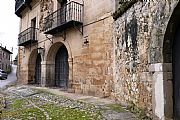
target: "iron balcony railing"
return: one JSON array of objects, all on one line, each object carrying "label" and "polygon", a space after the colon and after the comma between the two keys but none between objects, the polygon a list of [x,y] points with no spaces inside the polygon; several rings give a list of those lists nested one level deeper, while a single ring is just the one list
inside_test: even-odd
[{"label": "iron balcony railing", "polygon": [[17,11],[24,3],[25,5],[25,0],[16,0],[15,5],[15,11]]},{"label": "iron balcony railing", "polygon": [[18,44],[19,46],[23,46],[33,43],[37,42],[37,28],[31,27],[27,29],[22,32],[18,35]]},{"label": "iron balcony railing", "polygon": [[27,6],[30,7],[30,2],[31,4],[32,0],[16,0],[15,5],[15,14],[20,17],[20,14]]},{"label": "iron balcony railing", "polygon": [[74,23],[74,25],[78,25],[83,23],[83,4],[81,4],[77,2],[72,1],[68,3],[63,7],[62,7],[56,11],[48,15],[45,19],[44,28],[45,34],[50,34],[54,32],[55,31],[59,31],[63,30],[68,27],[72,26]]}]

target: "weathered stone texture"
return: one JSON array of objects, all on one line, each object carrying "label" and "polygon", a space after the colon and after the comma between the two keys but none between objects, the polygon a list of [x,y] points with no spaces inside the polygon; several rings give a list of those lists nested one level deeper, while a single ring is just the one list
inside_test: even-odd
[{"label": "weathered stone texture", "polygon": [[104,97],[105,96],[110,96],[110,92],[109,81],[112,81],[112,68],[113,58],[112,54],[113,48],[113,44],[111,40],[112,32],[111,34],[112,29],[112,25],[113,21],[111,17],[104,20],[98,22],[86,27],[85,30],[87,29],[90,34],[88,35],[89,44],[83,47],[82,50],[82,54],[79,56],[75,56],[73,60],[74,64],[73,65],[73,71],[74,75],[73,80],[73,88],[74,88],[76,92],[92,95]]},{"label": "weathered stone texture", "polygon": [[152,113],[153,80],[159,78],[154,78],[152,73],[149,70],[149,64],[163,62],[162,52],[163,44],[163,40],[167,25],[170,17],[177,2],[178,1],[164,1],[157,0],[155,1],[148,1],[138,2],[135,4],[125,13],[114,22],[114,35],[115,57],[115,66],[114,70],[115,74],[113,84],[114,85],[112,95],[117,99],[122,102],[128,103],[129,102],[133,102],[138,106],[146,109],[151,115]]}]

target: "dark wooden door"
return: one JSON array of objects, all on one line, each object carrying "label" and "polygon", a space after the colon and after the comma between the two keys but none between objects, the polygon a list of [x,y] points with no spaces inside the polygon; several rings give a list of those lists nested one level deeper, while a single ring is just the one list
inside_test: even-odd
[{"label": "dark wooden door", "polygon": [[29,39],[33,40],[36,40],[36,31],[35,33],[36,29],[36,18],[33,18],[31,21],[31,30],[30,28],[31,32],[31,38]]},{"label": "dark wooden door", "polygon": [[176,32],[175,38],[173,42],[173,75],[174,91],[174,114],[175,120],[180,120],[180,25],[178,29]]},{"label": "dark wooden door", "polygon": [[39,84],[37,85],[41,84],[41,55],[39,54],[38,53],[36,61],[35,74],[35,84]]},{"label": "dark wooden door", "polygon": [[56,55],[55,62],[55,86],[65,89],[69,88],[68,87],[68,81],[69,71],[68,56],[68,52],[65,46],[64,45],[60,47]]},{"label": "dark wooden door", "polygon": [[57,22],[58,26],[59,26],[65,23],[66,22],[66,18],[67,6],[67,0],[62,0],[62,1],[58,3],[59,11],[57,13]]}]

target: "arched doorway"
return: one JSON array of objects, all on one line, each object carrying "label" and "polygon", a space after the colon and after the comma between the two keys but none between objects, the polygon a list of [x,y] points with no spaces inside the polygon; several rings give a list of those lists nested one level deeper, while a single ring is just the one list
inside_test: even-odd
[{"label": "arched doorway", "polygon": [[178,28],[176,32],[174,41],[173,42],[173,75],[174,91],[174,114],[175,120],[177,119],[178,120],[180,119],[180,25],[178,25]]},{"label": "arched doorway", "polygon": [[28,64],[28,84],[34,84],[35,82],[35,75],[36,61],[37,57],[38,53],[37,55],[37,49],[33,49],[30,54]]},{"label": "arched doorway", "polygon": [[41,56],[42,55],[38,54],[36,60],[35,74],[35,84],[40,85],[41,83]]},{"label": "arched doorway", "polygon": [[56,54],[55,61],[55,86],[58,87],[62,88],[63,89],[67,89],[68,87],[69,70],[68,57],[68,52],[65,46],[63,44],[59,49]]},{"label": "arched doorway", "polygon": [[[169,21],[164,38],[163,53],[163,60],[164,64],[168,63],[172,64],[172,70],[170,71],[165,70],[168,68],[164,67],[164,79],[170,79],[168,78],[167,78],[169,73],[171,73],[172,77],[171,80],[172,78],[172,84],[168,84],[171,83],[171,81],[169,80],[165,81],[163,85],[164,85],[165,102],[165,115],[167,118],[168,114],[172,113],[171,118],[173,117],[173,119],[178,120],[180,119],[180,53],[179,55],[180,49],[180,9],[180,3],[178,3],[178,4],[174,10]],[[171,91],[170,87],[172,87],[172,92],[169,91]],[[173,100],[171,101],[170,99],[172,98]],[[171,112],[170,109],[170,108],[172,108]],[[173,107],[170,107],[171,106]]]}]

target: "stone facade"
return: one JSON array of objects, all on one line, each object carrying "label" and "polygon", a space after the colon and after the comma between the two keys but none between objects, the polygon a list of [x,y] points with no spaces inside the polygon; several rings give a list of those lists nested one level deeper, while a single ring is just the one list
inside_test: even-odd
[{"label": "stone facade", "polygon": [[[56,0],[52,0],[46,1],[42,0],[38,2],[34,0],[31,4],[32,8],[31,10],[27,8],[21,13],[22,17],[20,27],[20,33],[27,29],[29,27],[31,27],[31,20],[36,17],[36,27],[39,28],[38,35],[38,44],[34,43],[24,46],[19,46],[19,58],[18,62],[19,66],[18,79],[19,83],[26,84],[30,82],[34,81],[37,55],[38,55],[37,48],[41,47],[45,48],[43,55],[41,54],[42,59],[41,66],[42,71],[41,74],[41,86],[53,86],[55,77],[55,62],[56,54],[59,48],[64,44],[68,52],[69,73],[68,86],[69,91],[73,91],[77,93],[81,93],[91,95],[104,97],[105,96],[110,96],[110,84],[113,78],[113,43],[112,39],[113,23],[114,21],[112,16],[111,16],[114,11],[114,2],[109,0],[105,0],[100,2],[88,0],[84,1],[84,3],[80,0],[75,1],[84,5],[83,28],[83,36],[81,33],[76,27],[69,28],[64,32],[59,33],[55,35],[45,35],[43,29],[44,31],[44,19],[45,17],[58,9],[58,4]],[[70,0],[66,3],[71,2]],[[84,42],[88,41],[88,43]],[[106,6],[106,8],[103,7]]]},{"label": "stone facade", "polygon": [[[166,48],[164,48],[164,41],[168,24],[170,20],[172,14],[179,1],[174,0],[172,1],[159,0],[153,1],[147,1],[139,1],[136,3],[118,18],[114,21],[114,36],[115,60],[114,77],[113,81],[114,85],[112,95],[117,99],[123,103],[132,102],[139,107],[144,108],[148,112],[150,116],[154,116],[154,118],[161,119],[172,119],[173,106],[172,97],[172,67],[171,60],[167,61],[164,60],[165,54],[163,53]],[[169,41],[169,47],[170,45],[170,39]],[[171,52],[170,48],[168,52]],[[168,53],[168,58],[170,55]]]},{"label": "stone facade", "polygon": [[117,9],[118,0],[105,0],[101,1],[93,0],[87,0],[85,1],[77,0],[77,2],[83,4],[83,36],[81,30],[75,27],[70,28],[55,35],[44,35],[44,18],[49,14],[58,9],[58,4],[56,0],[40,1],[33,1],[31,10],[27,8],[21,13],[22,15],[20,29],[21,32],[31,26],[31,20],[36,17],[36,27],[39,28],[38,35],[38,43],[30,44],[19,48],[18,69],[18,81],[23,84],[27,84],[31,81],[34,81],[36,62],[39,47],[44,48],[44,50],[41,54],[41,86],[53,86],[55,79],[56,54],[61,46],[65,46],[68,52],[68,91],[84,94],[102,97],[109,97],[120,102],[122,104],[134,103],[138,107],[143,108],[149,116],[159,120],[172,119],[173,117],[173,108],[172,59],[172,49],[171,45],[174,37],[170,35],[177,22],[176,17],[178,13],[179,0],[158,0],[154,1],[148,0],[137,0],[120,10],[124,11],[114,20],[113,15]]}]

